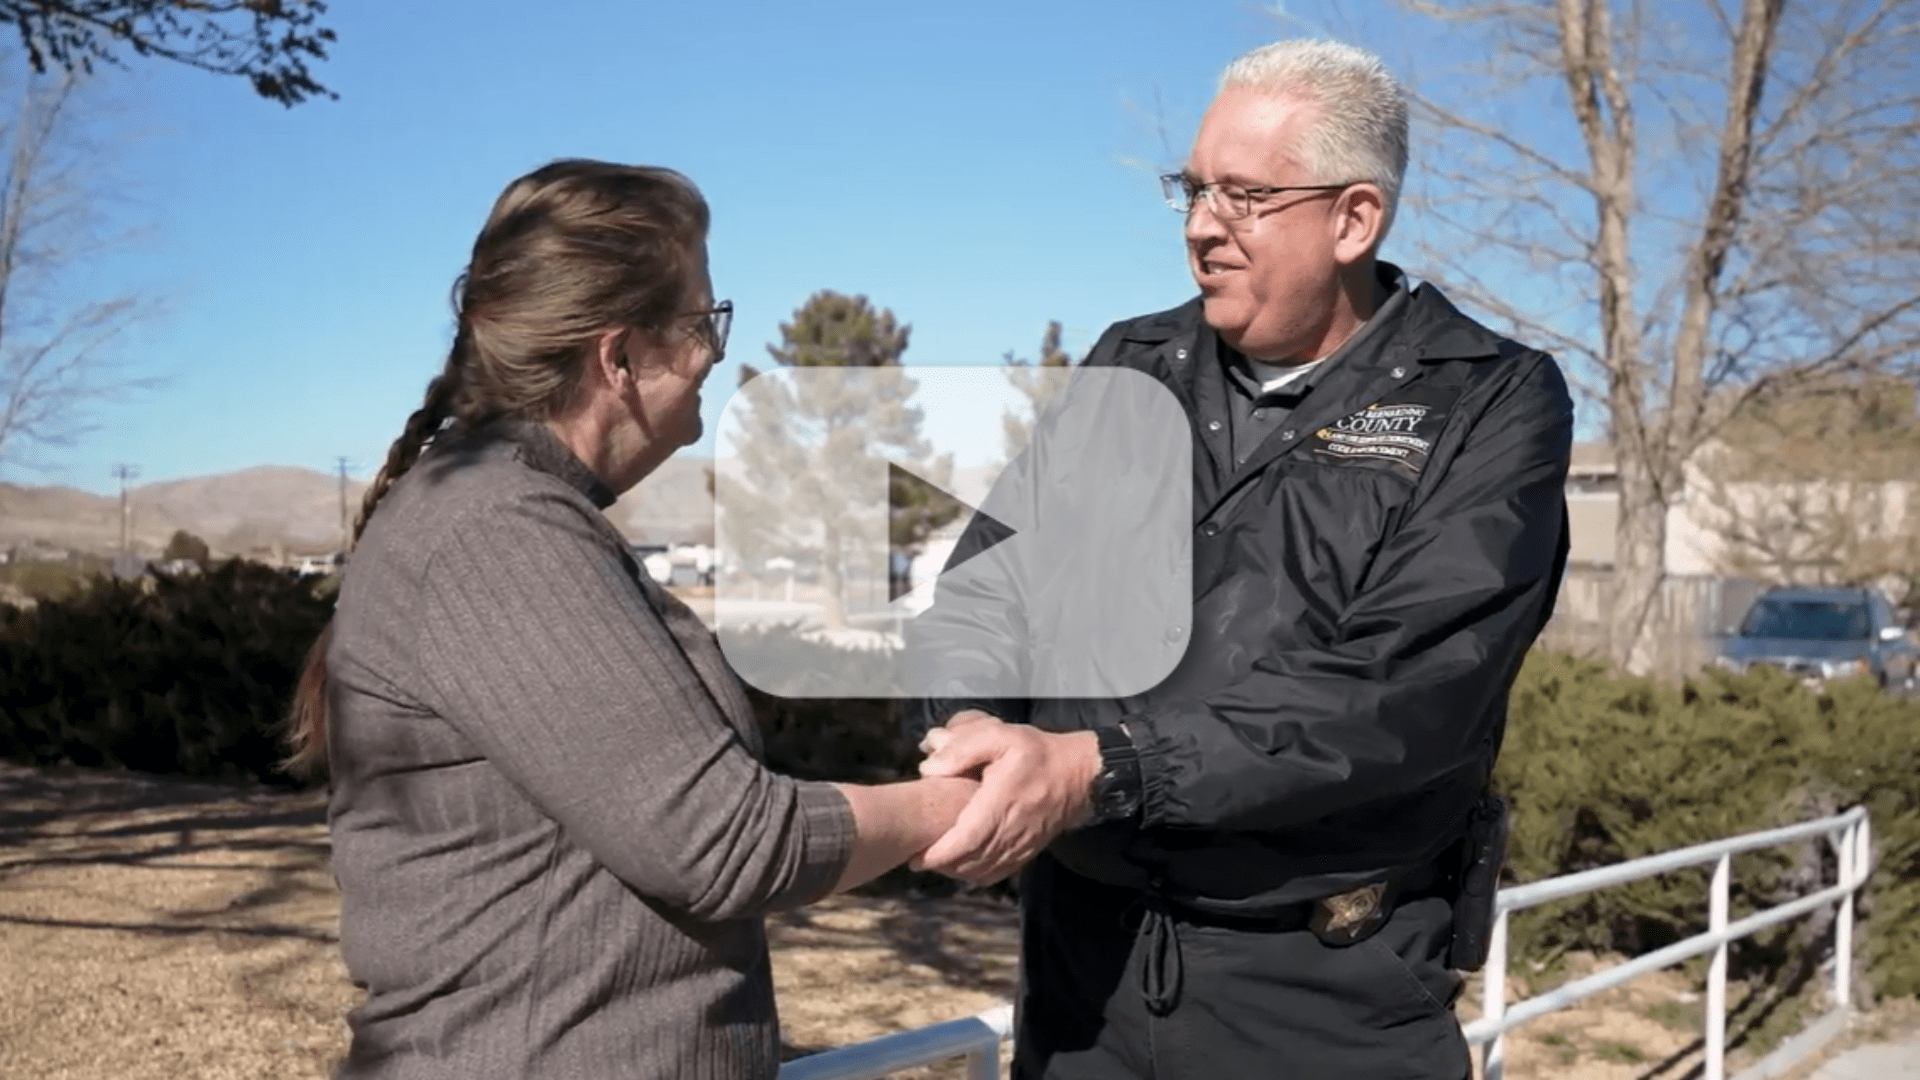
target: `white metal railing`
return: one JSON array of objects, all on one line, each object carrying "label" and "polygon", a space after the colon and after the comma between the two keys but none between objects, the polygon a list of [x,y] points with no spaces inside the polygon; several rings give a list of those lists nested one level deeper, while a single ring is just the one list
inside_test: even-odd
[{"label": "white metal railing", "polygon": [[[1838,1031],[1850,1004],[1851,960],[1855,894],[1868,878],[1871,834],[1866,810],[1858,807],[1833,817],[1735,837],[1507,889],[1498,893],[1490,954],[1485,968],[1483,1017],[1464,1028],[1468,1042],[1484,1046],[1483,1080],[1502,1080],[1504,1069],[1504,1034],[1515,1027],[1652,972],[1712,951],[1707,985],[1704,1080],[1725,1080],[1725,1002],[1727,950],[1731,941],[1838,900],[1839,911],[1835,932],[1835,980],[1832,1012],[1808,1030],[1820,1038],[1782,1048],[1801,1056]],[[1551,992],[1508,1005],[1505,996],[1509,915],[1513,912],[1607,887],[1712,862],[1708,931],[1566,984]],[[1729,923],[1730,860],[1734,854],[1825,836],[1837,846],[1838,884]],[[1761,1062],[1741,1077],[1773,1076],[1781,1063]]]},{"label": "white metal railing", "polygon": [[[1866,881],[1870,867],[1870,830],[1865,808],[1855,808],[1837,816],[1726,839],[1501,890],[1496,898],[1494,926],[1484,980],[1484,1016],[1463,1028],[1468,1042],[1483,1047],[1483,1080],[1504,1080],[1504,1034],[1524,1023],[1693,956],[1711,951],[1706,1003],[1704,1080],[1724,1080],[1726,967],[1729,942],[1836,901],[1834,1010],[1735,1080],[1761,1080],[1775,1075],[1840,1032],[1849,1009],[1855,894]],[[1509,914],[1552,901],[1712,862],[1708,931],[1566,984],[1550,992],[1508,1005],[1505,1000]],[[875,1039],[789,1062],[780,1069],[779,1080],[876,1080],[893,1072],[965,1056],[968,1080],[997,1080],[1000,1042],[1012,1036],[1012,1005],[1003,1005],[971,1017]],[[1831,839],[1837,851],[1838,884],[1733,922],[1728,921],[1732,855],[1821,836]]]},{"label": "white metal railing", "polygon": [[967,1062],[967,1080],[997,1080],[999,1073],[999,1044],[1012,1036],[1013,1006],[1003,1005],[971,1017],[887,1036],[792,1061],[779,1069],[779,1080],[875,1080],[894,1072],[964,1056]]}]

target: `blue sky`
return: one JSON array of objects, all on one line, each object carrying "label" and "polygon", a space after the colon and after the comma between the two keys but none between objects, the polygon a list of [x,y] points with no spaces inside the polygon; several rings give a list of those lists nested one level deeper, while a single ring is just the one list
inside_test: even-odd
[{"label": "blue sky", "polygon": [[511,178],[554,157],[580,156],[669,165],[692,176],[715,207],[711,251],[716,292],[738,306],[729,361],[706,396],[710,415],[723,405],[740,359],[761,364],[781,322],[817,288],[865,294],[913,326],[909,363],[995,363],[1009,350],[1032,356],[1048,319],[1062,321],[1068,350],[1080,354],[1112,320],[1181,303],[1192,291],[1180,256],[1179,219],[1159,202],[1155,171],[1180,159],[1220,67],[1247,48],[1309,27],[1333,26],[1391,56],[1399,45],[1383,4],[1347,3],[1340,12],[1295,3],[1291,18],[1243,1],[659,4],[608,0],[335,0],[329,19],[340,41],[316,74],[342,97],[282,110],[233,80],[151,64],[102,76],[119,105],[108,145],[122,223],[140,233],[137,244],[99,265],[99,280],[140,285],[168,308],[129,339],[124,357],[161,386],[97,411],[98,430],[0,478],[110,491],[114,463],[137,463],[146,482],[276,463],[330,470],[339,455],[369,476],[441,361],[450,332],[446,293],[493,198]]}]

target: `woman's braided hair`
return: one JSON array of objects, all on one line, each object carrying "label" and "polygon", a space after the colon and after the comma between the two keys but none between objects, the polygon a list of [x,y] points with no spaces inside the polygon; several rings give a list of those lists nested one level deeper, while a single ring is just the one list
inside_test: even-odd
[{"label": "woman's braided hair", "polygon": [[[356,545],[382,499],[447,425],[474,426],[499,418],[547,419],[563,411],[579,388],[596,337],[612,327],[660,333],[695,299],[709,219],[708,207],[692,183],[673,170],[562,159],[513,181],[499,197],[474,245],[469,264],[454,285],[455,334],[444,367],[429,383],[422,404],[410,415],[363,499],[352,537]],[[289,772],[309,775],[324,770],[327,760],[326,654],[333,631],[330,623],[309,651],[288,716]]]}]

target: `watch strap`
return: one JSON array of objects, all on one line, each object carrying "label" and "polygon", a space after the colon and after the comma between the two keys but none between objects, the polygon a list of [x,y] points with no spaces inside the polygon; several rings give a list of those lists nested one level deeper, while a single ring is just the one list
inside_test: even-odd
[{"label": "watch strap", "polygon": [[1101,756],[1101,768],[1092,785],[1089,794],[1095,819],[1102,822],[1124,820],[1138,813],[1142,801],[1143,786],[1138,749],[1127,726],[1122,724],[1094,728]]}]

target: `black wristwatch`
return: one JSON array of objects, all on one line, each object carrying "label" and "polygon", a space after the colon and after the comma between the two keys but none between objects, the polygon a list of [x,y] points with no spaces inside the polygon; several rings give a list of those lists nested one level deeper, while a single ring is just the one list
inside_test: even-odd
[{"label": "black wristwatch", "polygon": [[1127,726],[1123,724],[1095,728],[1101,756],[1101,768],[1090,786],[1089,798],[1096,822],[1121,821],[1132,817],[1140,811],[1143,787],[1138,752]]}]

